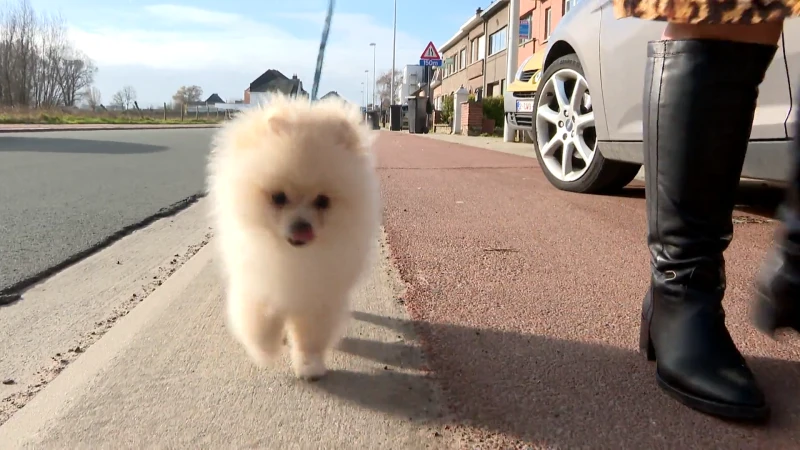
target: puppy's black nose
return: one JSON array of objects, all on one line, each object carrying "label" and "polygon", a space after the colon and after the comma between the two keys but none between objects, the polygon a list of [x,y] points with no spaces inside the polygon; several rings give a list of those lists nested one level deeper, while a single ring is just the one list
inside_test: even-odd
[{"label": "puppy's black nose", "polygon": [[307,221],[303,219],[299,219],[291,223],[289,230],[289,243],[295,246],[302,246],[313,240],[315,236],[312,225]]},{"label": "puppy's black nose", "polygon": [[303,219],[298,219],[291,224],[290,229],[291,234],[305,234],[311,232],[312,228],[311,224],[307,221]]}]

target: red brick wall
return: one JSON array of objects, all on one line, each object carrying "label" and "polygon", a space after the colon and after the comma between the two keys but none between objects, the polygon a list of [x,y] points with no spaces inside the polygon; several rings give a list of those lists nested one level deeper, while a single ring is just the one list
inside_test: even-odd
[{"label": "red brick wall", "polygon": [[482,104],[474,102],[466,102],[461,105],[462,109],[462,115],[461,132],[465,135],[475,134],[475,132],[480,133],[483,128],[483,115]]},{"label": "red brick wall", "polygon": [[244,97],[243,102],[246,104],[250,104],[250,92],[248,87],[244,92]]}]

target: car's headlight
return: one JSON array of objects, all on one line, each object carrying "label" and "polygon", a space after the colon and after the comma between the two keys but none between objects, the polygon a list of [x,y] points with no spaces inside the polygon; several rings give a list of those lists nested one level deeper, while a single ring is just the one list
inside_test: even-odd
[{"label": "car's headlight", "polygon": [[519,81],[524,68],[527,63],[533,56],[530,56],[524,60],[520,65],[515,75],[515,81]]},{"label": "car's headlight", "polygon": [[542,75],[542,71],[540,70],[536,72],[533,77],[533,82],[535,83],[539,83],[541,79]]}]

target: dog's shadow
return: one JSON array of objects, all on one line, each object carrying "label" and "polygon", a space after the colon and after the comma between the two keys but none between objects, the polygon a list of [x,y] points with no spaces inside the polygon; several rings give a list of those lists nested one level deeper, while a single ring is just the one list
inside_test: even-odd
[{"label": "dog's shadow", "polygon": [[[663,394],[654,381],[654,367],[633,351],[610,346],[562,340],[533,335],[389,318],[362,312],[353,312],[354,319],[392,330],[412,343],[420,334],[435,345],[424,347],[425,353],[446,351],[451,353],[434,355],[430,362],[436,380],[404,369],[424,369],[426,363],[418,347],[403,342],[385,343],[345,337],[338,350],[385,364],[387,369],[372,374],[347,371],[333,371],[313,386],[328,393],[369,408],[413,420],[437,420],[437,416],[450,415],[449,419],[490,431],[504,433],[525,441],[543,443],[560,448],[587,447],[586,437],[592,436],[592,448],[641,448],[761,448],[769,442],[800,442],[800,363],[768,358],[749,358],[773,408],[772,419],[768,425],[759,428],[725,422],[689,410]],[[441,387],[452,414],[436,410],[432,380]],[[743,438],[752,439],[744,447]]]}]

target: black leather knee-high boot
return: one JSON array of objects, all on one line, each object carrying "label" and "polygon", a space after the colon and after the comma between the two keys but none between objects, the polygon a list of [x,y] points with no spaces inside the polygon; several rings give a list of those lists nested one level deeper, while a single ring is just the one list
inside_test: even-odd
[{"label": "black leather knee-high boot", "polygon": [[[792,147],[793,166],[790,173],[789,183],[781,213],[782,224],[778,229],[775,246],[765,260],[756,284],[756,299],[753,317],[756,328],[771,336],[779,328],[792,328],[800,333],[800,134],[800,111],[795,115],[798,120],[795,124],[795,136]],[[800,102],[800,93],[796,97]]]},{"label": "black leather knee-high boot", "polygon": [[708,40],[675,40],[649,42],[644,99],[644,134],[648,236],[651,259],[651,284],[643,305],[640,346],[649,359],[657,362],[656,377],[660,387],[686,405],[706,413],[731,419],[756,420],[766,418],[769,410],[759,386],[727,330],[722,302],[726,286],[724,252],[733,237],[732,213],[755,110],[759,87],[776,51],[775,46]]}]

